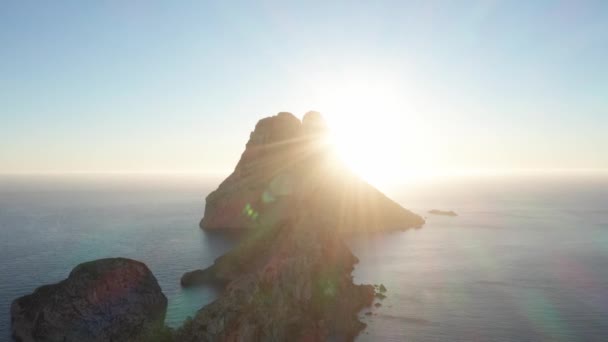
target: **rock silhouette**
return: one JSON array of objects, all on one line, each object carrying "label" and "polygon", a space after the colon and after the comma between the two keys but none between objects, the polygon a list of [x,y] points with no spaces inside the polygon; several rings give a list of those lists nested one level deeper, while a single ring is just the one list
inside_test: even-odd
[{"label": "rock silhouette", "polygon": [[207,195],[204,216],[200,223],[201,228],[208,230],[250,229],[262,224],[271,224],[288,218],[302,209],[293,205],[304,206],[318,217],[325,219],[333,231],[346,232],[375,231],[419,227],[425,222],[421,217],[403,208],[354,174],[338,161],[327,141],[328,128],[319,112],[307,112],[301,121],[290,113],[282,112],[275,116],[264,118],[258,122],[233,173],[221,183],[218,189]]},{"label": "rock silhouette", "polygon": [[155,278],[146,265],[137,261],[123,258],[99,259],[98,260],[81,264],[74,268],[68,278],[56,284],[39,287],[31,294],[16,299],[11,306],[12,337],[18,341],[127,341],[144,340],[150,332],[163,326],[167,305],[167,300]]},{"label": "rock silhouette", "polygon": [[330,338],[341,340],[352,340],[365,325],[357,319],[358,310],[373,303],[374,293],[373,285],[353,285],[351,274],[354,264],[358,261],[337,234],[332,233],[328,227],[306,212],[293,221],[287,221],[267,227],[248,237],[232,251],[217,259],[214,265],[201,273],[204,280],[226,285],[220,298],[200,310],[195,317],[177,332],[176,341],[249,341],[264,340],[287,341],[324,341]]},{"label": "rock silhouette", "polygon": [[214,264],[206,269],[185,273],[181,280],[183,287],[210,283],[225,290],[217,300],[204,307],[176,333],[176,339],[182,341],[222,341],[255,340],[297,341],[351,340],[366,326],[356,318],[359,310],[372,304],[376,293],[373,285],[353,285],[351,273],[358,260],[343,242],[344,235],[348,234],[420,227],[425,222],[421,217],[405,209],[359,178],[338,162],[327,142],[328,129],[319,112],[308,112],[301,121],[291,114],[283,112],[258,122],[234,171],[206,200],[205,213],[200,225],[203,229],[213,231],[243,230],[247,233],[236,248],[217,259]]}]

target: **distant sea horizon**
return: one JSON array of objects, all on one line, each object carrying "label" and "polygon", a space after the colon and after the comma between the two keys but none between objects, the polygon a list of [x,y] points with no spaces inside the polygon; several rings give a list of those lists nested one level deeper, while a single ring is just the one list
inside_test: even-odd
[{"label": "distant sea horizon", "polygon": [[[362,310],[360,317],[368,325],[358,340],[465,341],[604,341],[608,335],[608,190],[608,172],[537,172],[438,178],[398,185],[379,185],[380,189],[403,206],[427,218],[427,222],[422,229],[349,239],[348,243],[360,260],[354,272],[355,283],[384,284],[389,291],[380,306]],[[216,187],[225,175],[201,176],[191,173],[125,173],[103,174],[95,173],[57,174],[0,174],[0,306],[0,339],[10,339],[10,304],[15,298],[30,293],[39,286],[60,281],[79,263],[105,257],[128,257],[147,263],[170,301],[166,323],[174,328],[218,295],[212,288],[182,289],[178,281],[184,272],[209,266],[215,258],[231,248],[237,241],[200,230],[198,225],[203,213],[205,196]],[[455,210],[458,217],[434,216],[427,212],[432,209]]]}]

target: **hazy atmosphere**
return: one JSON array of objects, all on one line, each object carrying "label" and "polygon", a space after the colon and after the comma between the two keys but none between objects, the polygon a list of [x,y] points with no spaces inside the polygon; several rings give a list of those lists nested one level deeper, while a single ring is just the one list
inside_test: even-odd
[{"label": "hazy atmosphere", "polygon": [[608,0],[584,1],[525,0],[279,1],[0,0],[0,340],[42,342],[369,341],[458,342],[473,341],[608,342]]},{"label": "hazy atmosphere", "polygon": [[356,172],[368,179],[397,179],[415,175],[474,170],[551,169],[608,169],[608,67],[608,1],[473,1],[320,2],[301,4],[278,2],[129,1],[63,2],[3,1],[0,5],[0,173],[77,172],[164,172],[229,173],[237,160],[257,119],[286,110],[300,117],[310,109],[324,113],[341,155]]}]

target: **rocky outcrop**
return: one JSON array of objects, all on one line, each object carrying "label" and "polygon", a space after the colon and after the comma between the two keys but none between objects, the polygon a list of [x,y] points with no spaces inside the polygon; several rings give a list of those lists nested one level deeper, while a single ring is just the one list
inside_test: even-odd
[{"label": "rocky outcrop", "polygon": [[84,263],[77,266],[72,270],[68,278],[56,284],[39,287],[31,294],[16,299],[11,306],[11,321],[13,338],[18,341],[127,341],[146,340],[155,329],[162,328],[167,306],[167,301],[156,279],[146,265],[138,261],[122,258],[109,258]]},{"label": "rocky outcrop", "polygon": [[447,211],[435,209],[433,209],[428,211],[429,214],[446,216],[450,216],[455,217],[453,216],[458,216],[456,212],[452,211]]},{"label": "rocky outcrop", "polygon": [[200,225],[203,229],[226,231],[235,229],[247,231],[246,236],[234,250],[218,258],[212,266],[184,274],[181,280],[183,286],[210,284],[225,289],[216,301],[204,307],[175,334],[178,341],[246,341],[253,340],[298,341],[351,340],[366,326],[356,318],[359,311],[373,302],[374,297],[386,296],[370,285],[354,285],[351,274],[357,260],[342,240],[344,234],[419,227],[425,222],[421,217],[405,209],[359,178],[338,162],[327,142],[328,129],[319,112],[308,112],[301,121],[289,113],[281,113],[258,122],[234,171],[206,200],[205,213]]},{"label": "rocky outcrop", "polygon": [[358,320],[357,314],[363,307],[371,305],[374,297],[374,287],[370,285],[353,285],[351,273],[357,260],[340,238],[326,223],[305,210],[302,214],[294,216],[294,221],[285,221],[269,226],[260,227],[243,240],[236,249],[217,259],[215,264],[199,274],[206,281],[227,284],[224,292],[219,299],[201,309],[194,318],[183,326],[175,335],[178,341],[300,341],[351,340],[366,326]]},{"label": "rocky outcrop", "polygon": [[403,208],[354,174],[338,161],[327,142],[328,128],[318,111],[305,114],[302,121],[289,113],[282,112],[275,116],[262,119],[258,122],[234,171],[217,189],[207,196],[204,216],[199,225],[204,229],[210,230],[233,229],[251,229],[260,225],[287,219],[300,209],[285,204],[295,202],[300,203],[313,211],[315,216],[323,218],[334,231],[346,232],[373,231],[419,227],[425,222],[421,217]]}]

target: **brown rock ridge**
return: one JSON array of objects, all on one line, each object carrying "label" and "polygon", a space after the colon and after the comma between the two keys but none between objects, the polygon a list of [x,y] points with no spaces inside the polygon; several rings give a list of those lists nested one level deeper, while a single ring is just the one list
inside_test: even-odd
[{"label": "brown rock ridge", "polygon": [[359,311],[373,302],[374,294],[373,285],[353,285],[351,273],[357,259],[343,242],[338,233],[332,231],[330,226],[306,212],[290,221],[279,222],[270,226],[258,226],[236,249],[217,259],[213,266],[201,272],[199,280],[226,284],[224,292],[219,299],[201,309],[194,318],[177,331],[175,338],[180,341],[301,341],[351,340],[366,326],[356,318]]},{"label": "brown rock ridge", "polygon": [[162,330],[167,306],[167,300],[153,275],[146,265],[137,261],[123,258],[99,259],[98,260],[81,264],[74,268],[68,278],[56,284],[39,287],[31,294],[16,299],[11,306],[11,324],[13,338],[17,341],[144,341],[157,330]]},{"label": "brown rock ridge", "polygon": [[218,188],[207,196],[204,216],[200,223],[201,228],[208,230],[249,229],[256,226],[261,219],[279,221],[289,217],[300,209],[284,205],[297,197],[297,202],[313,210],[314,214],[330,221],[333,230],[344,232],[371,231],[420,227],[425,222],[421,217],[403,208],[354,174],[337,160],[327,142],[328,130],[319,112],[307,112],[301,121],[290,113],[282,112],[277,115],[260,120],[251,134],[241,158],[232,174],[222,182]]},{"label": "brown rock ridge", "polygon": [[356,318],[359,311],[373,302],[374,286],[353,284],[351,273],[357,260],[342,240],[345,233],[366,232],[419,227],[425,222],[421,217],[405,209],[359,178],[338,162],[326,142],[328,129],[318,112],[308,112],[301,122],[289,112],[259,120],[233,173],[207,198],[204,217],[199,225],[206,230],[244,230],[247,234],[235,249],[217,259],[209,268],[186,273],[181,280],[183,286],[214,284],[225,289],[216,301],[204,307],[173,336],[180,341],[244,341],[255,340],[296,341],[351,340],[366,326]]}]

